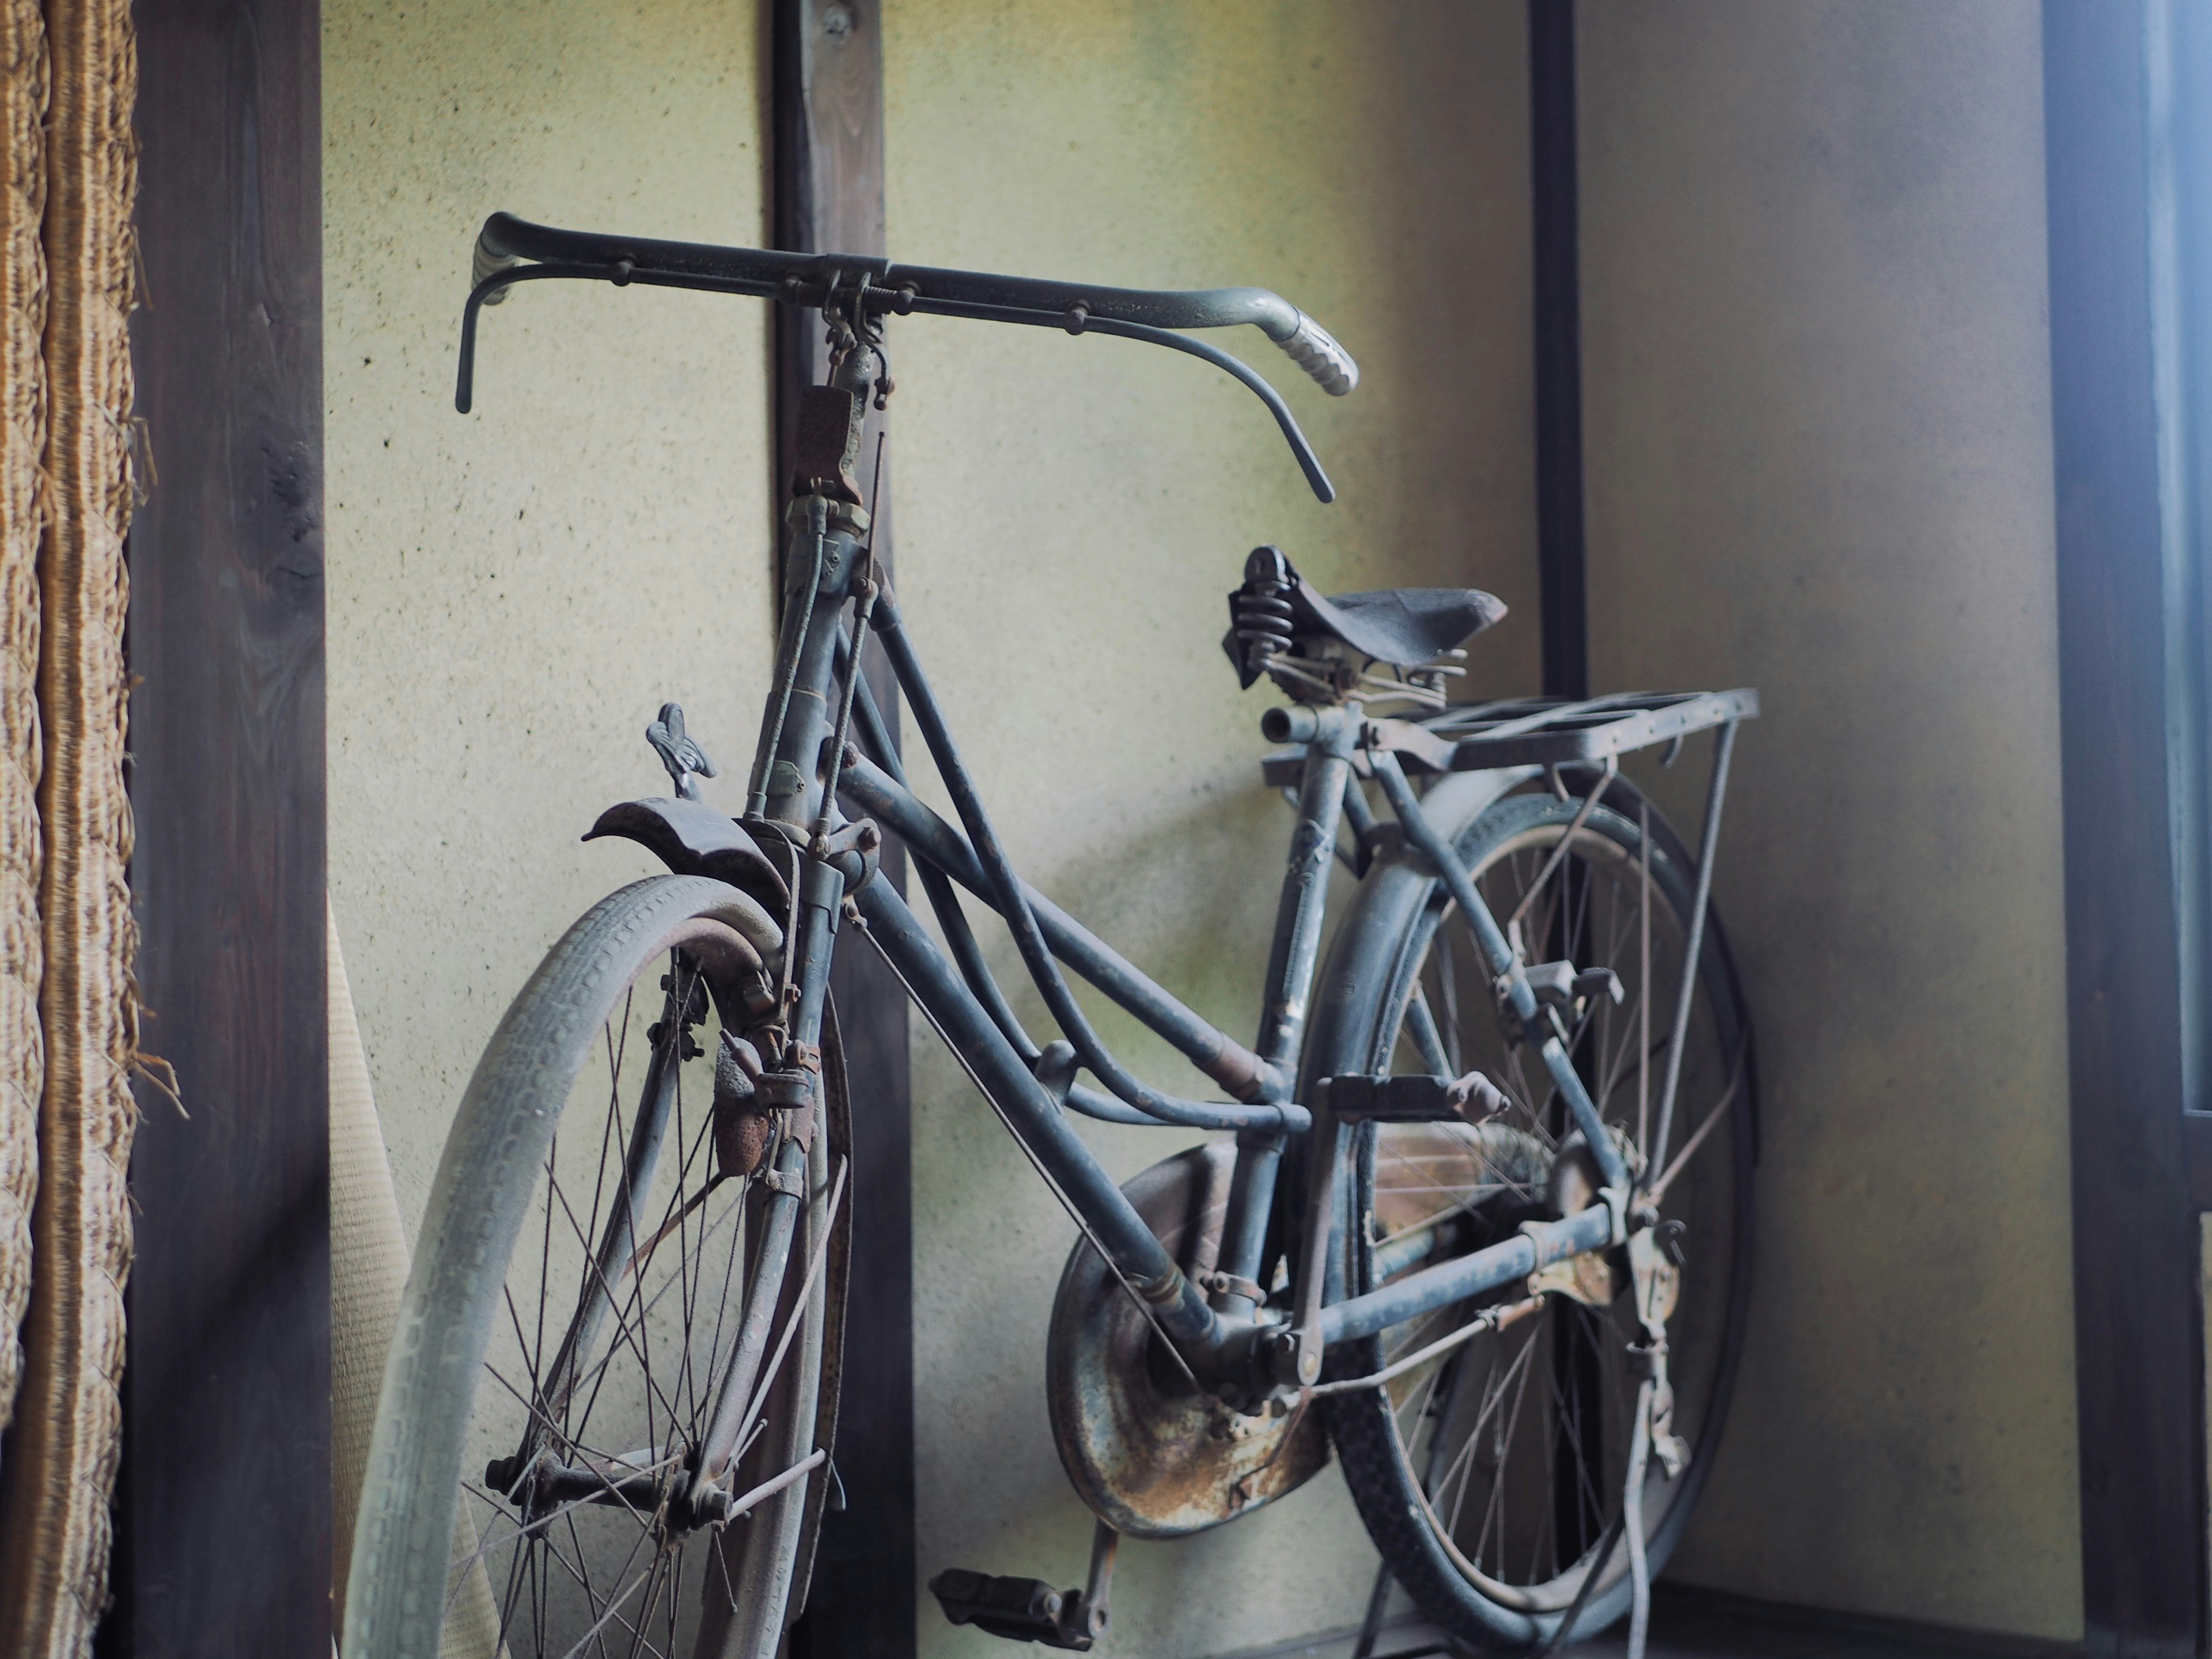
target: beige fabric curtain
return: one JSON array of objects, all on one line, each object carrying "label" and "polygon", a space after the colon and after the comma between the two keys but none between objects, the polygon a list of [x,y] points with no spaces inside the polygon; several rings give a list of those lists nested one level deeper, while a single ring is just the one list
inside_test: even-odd
[{"label": "beige fabric curtain", "polygon": [[[129,1079],[136,1059],[135,931],[127,884],[132,826],[124,775],[127,682],[122,645],[128,592],[122,545],[131,506],[130,311],[133,304],[136,50],[128,0],[49,0],[40,48],[36,10],[7,0],[9,189],[4,210],[28,226],[41,186],[44,316],[33,325],[35,284],[23,272],[26,234],[11,217],[0,252],[9,261],[0,493],[8,517],[0,544],[0,582],[9,610],[0,665],[0,879],[7,884],[0,975],[0,1035],[9,1048],[0,1113],[0,1299],[19,1285],[20,1236],[9,1231],[36,1171],[20,1380],[0,1465],[0,1653],[22,1656],[84,1655],[106,1597],[112,1496],[119,1451],[125,1283],[131,1255],[126,1173],[135,1110]],[[42,413],[43,516],[35,508],[40,482],[15,447]],[[17,1000],[35,983],[40,1041],[17,1044]],[[20,707],[18,678],[31,650],[37,655],[35,710]],[[21,799],[21,780],[35,753],[35,821]],[[25,1140],[21,1102],[37,1097],[35,1144]],[[40,339],[44,386],[36,386],[24,344]],[[20,568],[36,523],[35,585]],[[31,112],[46,88],[43,127]]]},{"label": "beige fabric curtain", "polygon": [[333,1607],[343,1610],[356,1509],[365,1474],[376,1402],[408,1269],[408,1251],[333,915],[326,926],[329,1022],[332,1371]]},{"label": "beige fabric curtain", "polygon": [[[334,1519],[333,1609],[343,1617],[356,1514],[382,1378],[409,1268],[409,1253],[333,914],[326,927],[329,1009],[332,1373],[331,1395]],[[493,1659],[499,1650],[497,1613],[485,1566],[477,1558],[477,1537],[465,1502],[458,1516],[454,1553],[459,1577],[451,1592],[440,1659]]]}]

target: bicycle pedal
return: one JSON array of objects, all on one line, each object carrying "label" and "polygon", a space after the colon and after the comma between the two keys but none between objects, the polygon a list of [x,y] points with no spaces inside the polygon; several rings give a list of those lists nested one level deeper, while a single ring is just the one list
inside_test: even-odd
[{"label": "bicycle pedal", "polygon": [[1088,1651],[1094,1639],[1084,1615],[1082,1591],[1059,1590],[1040,1579],[994,1576],[961,1569],[945,1569],[929,1581],[928,1587],[953,1625],[971,1625],[989,1635],[1070,1650]]},{"label": "bicycle pedal", "polygon": [[1480,1072],[1472,1072],[1455,1080],[1423,1075],[1393,1076],[1346,1074],[1322,1080],[1330,1109],[1340,1120],[1370,1119],[1392,1122],[1474,1121],[1493,1115],[1506,1103],[1504,1095]]}]

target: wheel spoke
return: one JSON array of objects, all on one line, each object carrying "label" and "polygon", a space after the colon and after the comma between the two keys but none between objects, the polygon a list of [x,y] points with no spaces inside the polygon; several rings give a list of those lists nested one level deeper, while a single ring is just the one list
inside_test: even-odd
[{"label": "wheel spoke", "polygon": [[[675,1413],[653,1376],[650,1354],[636,1335],[615,1298],[612,1286],[609,1285],[589,1243],[556,1181],[552,1187],[580,1243],[584,1246],[585,1268],[607,1300],[607,1312],[616,1319],[617,1338],[628,1344],[639,1361],[652,1395],[659,1399],[672,1422]],[[647,1408],[649,1414],[652,1402],[648,1399]]]},{"label": "wheel spoke", "polygon": [[[422,1448],[454,1434],[465,1468],[444,1476],[452,1548],[434,1597],[419,1594],[411,1576],[378,1581],[377,1630],[399,1632],[409,1650],[438,1647],[437,1623],[495,1644],[504,1659],[671,1659],[689,1646],[702,1601],[754,1579],[788,1541],[779,1527],[717,1528],[690,1499],[691,1473],[723,1348],[744,1321],[754,1183],[720,1170],[712,1074],[723,1021],[773,1008],[770,978],[722,896],[700,898],[673,877],[635,884],[604,902],[568,932],[512,1006],[469,1085],[447,1158],[461,1159],[425,1237],[473,1241],[493,1216],[511,1243],[494,1262],[456,1255],[471,1244],[436,1243],[438,1273],[469,1276],[491,1316],[463,1393],[410,1360],[411,1385],[429,1402],[410,1416],[383,1491],[396,1496],[406,1559],[416,1560],[440,1515],[427,1496]],[[813,1438],[813,1329],[812,1300],[789,1322],[778,1387],[748,1426],[777,1447],[786,1435]],[[730,1638],[752,1651],[764,1636],[750,1598],[732,1612]],[[793,1034],[783,1027],[748,1030],[764,1054],[783,1057]],[[806,1232],[837,1224],[811,1191],[801,1205]],[[842,1133],[842,1097],[831,1094],[823,1132]],[[526,1179],[509,1176],[519,1134]],[[795,1354],[811,1369],[794,1389]]]},{"label": "wheel spoke", "polygon": [[[1597,1309],[1553,1292],[1534,1319],[1412,1370],[1386,1393],[1397,1468],[1388,1503],[1413,1486],[1426,1497],[1429,1525],[1457,1545],[1474,1594],[1493,1579],[1529,1589],[1538,1609],[1560,1610],[1572,1599],[1594,1545],[1618,1519],[1636,1386],[1625,1357],[1636,1335],[1629,1297]],[[1369,1053],[1399,1072],[1488,1075],[1505,1098],[1483,1122],[1385,1127],[1360,1212],[1374,1218],[1377,1249],[1419,1249],[1430,1229],[1448,1228],[1434,1249],[1455,1255],[1507,1237],[1524,1219],[1553,1218],[1565,1194],[1553,1166],[1572,1125],[1548,1071],[1493,994],[1488,969],[1449,895],[1437,889],[1414,919]],[[1520,916],[1516,939],[1528,958],[1611,970],[1625,990],[1621,1002],[1595,994],[1563,1021],[1564,1047],[1607,1121],[1626,1114],[1630,1128],[1668,1056],[1665,1012],[1673,1004],[1683,921],[1672,897],[1681,884],[1634,799],[1570,827],[1582,804],[1523,794],[1497,805],[1500,834],[1470,860],[1469,876],[1497,917]],[[1647,1195],[1680,1212],[1700,1253],[1711,1227],[1714,1274],[1694,1281],[1709,1310],[1727,1307],[1727,1205],[1747,1201],[1735,1179],[1708,1179],[1703,1170],[1735,1170],[1711,1148],[1744,1144],[1726,1133],[1744,1082],[1737,1026],[1726,1002],[1715,1011],[1700,984],[1682,1060],[1680,1120],[1692,1129],[1667,1170],[1646,1170]],[[1700,1421],[1716,1373],[1715,1343],[1735,1341],[1737,1315],[1675,1327],[1673,1365],[1680,1413]],[[1450,1329],[1451,1317],[1432,1316],[1395,1327],[1370,1350],[1379,1369]],[[1364,1506],[1372,1498],[1364,1475],[1353,1482]]]},{"label": "wheel spoke", "polygon": [[1452,1060],[1445,1050],[1437,1024],[1422,987],[1417,978],[1412,984],[1405,1018],[1424,1065],[1432,1075],[1449,1081],[1458,1074],[1452,1070]]}]

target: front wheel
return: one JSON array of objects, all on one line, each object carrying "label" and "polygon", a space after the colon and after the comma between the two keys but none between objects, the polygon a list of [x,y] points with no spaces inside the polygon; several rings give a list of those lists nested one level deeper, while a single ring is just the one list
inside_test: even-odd
[{"label": "front wheel", "polygon": [[[1667,1149],[1655,1146],[1696,872],[1680,842],[1624,779],[1576,829],[1583,799],[1525,793],[1438,823],[1501,925],[1511,919],[1528,959],[1613,969],[1624,996],[1588,996],[1565,1011],[1577,1068],[1633,1168],[1643,1170],[1665,1220],[1639,1252],[1606,1252],[1329,1352],[1331,1377],[1367,1376],[1477,1322],[1492,1326],[1381,1385],[1335,1397],[1329,1422],[1348,1485],[1388,1567],[1431,1620],[1462,1639],[1500,1649],[1534,1646],[1574,1610],[1576,1636],[1593,1635],[1625,1612],[1632,1594],[1622,1523],[1638,1406],[1638,1294],[1664,1306],[1677,1469],[1653,1456],[1638,1494],[1654,1574],[1679,1542],[1719,1440],[1743,1333],[1749,1281],[1755,1105],[1747,1020],[1723,935],[1709,915]],[[1362,1125],[1353,1139],[1345,1279],[1353,1294],[1595,1201],[1597,1172],[1549,1078],[1498,998],[1448,892],[1415,860],[1401,858],[1370,875],[1334,948],[1330,978],[1339,1000],[1317,1019],[1310,1073],[1486,1073],[1505,1101],[1485,1122]]]},{"label": "front wheel", "polygon": [[463,1097],[434,1180],[382,1387],[359,1512],[343,1629],[346,1659],[625,1652],[771,1659],[799,1604],[829,1475],[851,1195],[842,1192],[847,1139],[844,1083],[833,1022],[823,1028],[818,1112],[767,1109],[739,1060],[774,1054],[781,931],[763,909],[731,886],[696,876],[638,881],[599,902],[556,945],[503,1018]]}]

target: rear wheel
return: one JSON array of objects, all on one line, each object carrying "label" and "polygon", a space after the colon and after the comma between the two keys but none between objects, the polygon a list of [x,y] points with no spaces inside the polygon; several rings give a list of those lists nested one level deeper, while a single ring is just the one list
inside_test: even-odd
[{"label": "rear wheel", "polygon": [[799,1605],[827,1476],[845,1285],[844,1086],[833,1024],[824,1024],[819,1113],[759,1110],[738,1056],[769,1052],[780,931],[761,906],[720,882],[672,875],[641,881],[601,901],[556,945],[503,1018],[463,1099],[435,1179],[380,1400],[345,1613],[347,1659],[410,1656],[708,1655],[770,1659]]},{"label": "rear wheel", "polygon": [[[1488,1316],[1498,1323],[1380,1386],[1334,1398],[1330,1422],[1348,1483],[1388,1565],[1431,1620],[1465,1639],[1508,1648],[1542,1641],[1574,1607],[1577,1634],[1593,1634],[1624,1612],[1631,1595],[1621,1525],[1639,1384],[1629,1348],[1640,1339],[1636,1266],[1624,1249],[1564,1265],[1545,1285],[1515,1284],[1330,1352],[1331,1376],[1369,1376]],[[1365,1125],[1357,1133],[1346,1280],[1354,1293],[1595,1201],[1597,1172],[1547,1073],[1500,1005],[1449,896],[1411,861],[1371,875],[1340,939],[1331,982],[1363,988],[1317,1033],[1315,1074],[1335,1071],[1459,1076],[1479,1069],[1501,1087],[1505,1104],[1483,1123]],[[1633,1168],[1653,1157],[1695,868],[1676,836],[1650,811],[1647,886],[1644,802],[1623,779],[1577,830],[1581,799],[1514,795],[1444,830],[1501,924],[1515,917],[1528,959],[1612,969],[1626,995],[1587,998],[1569,1012],[1577,1069]],[[1709,917],[1663,1171],[1649,1170],[1663,1227],[1638,1249],[1644,1296],[1665,1304],[1674,1431],[1686,1443],[1686,1461],[1672,1474],[1653,1456],[1638,1495],[1654,1573],[1676,1546],[1710,1466],[1728,1404],[1747,1301],[1755,1106],[1747,1022],[1724,939]],[[1663,1243],[1682,1258],[1680,1270],[1650,1247]]]}]

